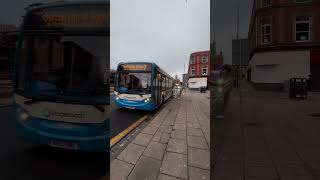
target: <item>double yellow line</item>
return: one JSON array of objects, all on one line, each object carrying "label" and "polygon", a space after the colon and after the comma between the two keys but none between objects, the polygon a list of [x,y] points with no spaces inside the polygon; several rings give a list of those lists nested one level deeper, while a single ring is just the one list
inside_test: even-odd
[{"label": "double yellow line", "polygon": [[[148,116],[148,115],[149,114],[145,115],[140,118],[135,122],[128,127],[124,130],[118,134],[110,140],[110,147],[111,147],[117,143],[123,138],[127,135],[134,129],[142,123]],[[110,178],[108,174],[104,176],[100,178],[98,179],[100,180],[109,180]]]},{"label": "double yellow line", "polygon": [[140,118],[135,122],[128,127],[124,130],[118,134],[110,140],[110,147],[111,147],[117,143],[123,138],[127,135],[134,129],[142,123],[148,116],[148,115],[149,114],[145,115]]}]

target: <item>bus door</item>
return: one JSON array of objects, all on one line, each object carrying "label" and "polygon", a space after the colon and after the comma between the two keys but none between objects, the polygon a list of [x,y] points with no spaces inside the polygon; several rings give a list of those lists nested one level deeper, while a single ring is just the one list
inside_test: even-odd
[{"label": "bus door", "polygon": [[156,105],[159,105],[161,102],[161,75],[158,73],[157,73],[155,81],[156,86],[155,87],[155,97]]}]

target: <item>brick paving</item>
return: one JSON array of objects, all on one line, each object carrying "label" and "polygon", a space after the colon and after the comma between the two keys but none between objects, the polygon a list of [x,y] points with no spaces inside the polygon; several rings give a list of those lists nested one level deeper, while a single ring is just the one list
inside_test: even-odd
[{"label": "brick paving", "polygon": [[252,90],[248,84],[241,92],[241,99],[239,91],[233,91],[225,113],[225,119],[213,119],[214,130],[214,136],[213,149],[215,149],[214,156],[213,170],[211,178],[222,180],[286,180],[313,180],[320,179],[320,143],[319,139],[320,135],[320,117],[312,117],[308,114],[315,113],[320,113],[320,93],[311,93],[309,100],[289,100],[287,93],[267,92],[259,92]]},{"label": "brick paving", "polygon": [[135,138],[111,163],[110,174],[112,180],[181,180],[185,179],[192,180],[209,180],[210,168],[209,164],[210,157],[209,153],[210,135],[210,120],[209,97],[209,93],[201,93],[197,91],[186,91],[181,97],[170,100],[139,134]]}]

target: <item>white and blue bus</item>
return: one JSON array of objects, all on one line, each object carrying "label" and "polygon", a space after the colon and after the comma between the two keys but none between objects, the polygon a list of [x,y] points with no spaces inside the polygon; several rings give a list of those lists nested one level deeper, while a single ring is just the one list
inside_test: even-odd
[{"label": "white and blue bus", "polygon": [[84,151],[103,152],[108,152],[109,142],[109,117],[110,111],[109,70],[110,8],[108,0],[101,1],[75,2],[64,2],[45,4],[37,4],[27,7],[19,37],[15,61],[15,79],[14,96],[17,124],[17,132],[18,136],[36,144],[48,145],[55,147]]},{"label": "white and blue bus", "polygon": [[157,108],[172,96],[173,92],[173,78],[154,63],[136,62],[132,62],[128,63],[119,63],[117,70],[117,81],[115,95],[115,103],[118,107],[123,108],[151,111],[155,110]]}]

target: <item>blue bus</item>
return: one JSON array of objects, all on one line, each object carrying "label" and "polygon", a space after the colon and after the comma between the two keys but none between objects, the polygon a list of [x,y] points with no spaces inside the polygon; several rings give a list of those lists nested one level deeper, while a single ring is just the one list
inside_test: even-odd
[{"label": "blue bus", "polygon": [[109,124],[110,104],[109,73],[110,5],[107,0],[101,1],[75,2],[62,2],[30,5],[26,10],[18,42],[15,61],[14,96],[17,124],[17,133],[19,137],[36,144],[46,145],[60,148],[107,153],[109,149]]},{"label": "blue bus", "polygon": [[131,62],[129,63],[119,63],[117,70],[117,80],[115,92],[115,103],[118,107],[122,108],[135,109],[141,110],[152,111],[156,109],[173,95],[173,86],[174,82],[172,77],[160,68],[155,63],[139,62]]}]

